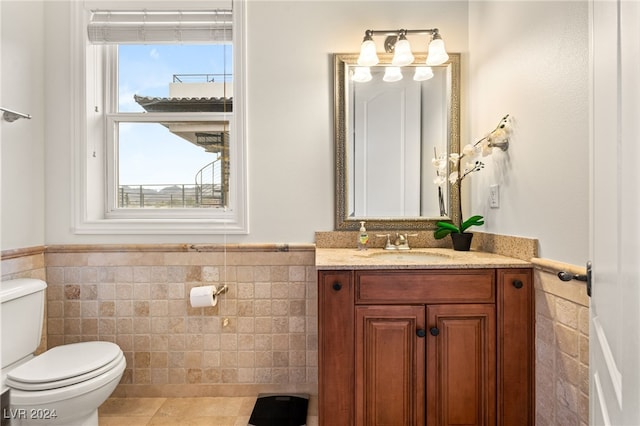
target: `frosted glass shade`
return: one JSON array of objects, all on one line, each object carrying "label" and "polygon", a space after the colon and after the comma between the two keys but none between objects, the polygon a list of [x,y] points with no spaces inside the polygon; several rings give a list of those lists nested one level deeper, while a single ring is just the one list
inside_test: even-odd
[{"label": "frosted glass shade", "polygon": [[395,43],[394,54],[392,61],[392,65],[397,66],[405,66],[410,64],[414,61],[414,57],[411,51],[409,41],[403,38],[401,38]]},{"label": "frosted glass shade", "polygon": [[435,38],[430,42],[428,50],[428,55],[426,61],[426,65],[430,66],[434,65],[438,65],[442,64],[450,58],[446,52],[443,40],[440,38]]},{"label": "frosted glass shade", "polygon": [[416,67],[415,72],[413,79],[413,80],[418,81],[424,81],[432,78],[434,75],[432,70],[431,67],[426,66],[422,66],[420,67]]},{"label": "frosted glass shade", "polygon": [[379,59],[377,55],[376,48],[375,44],[373,40],[364,40],[361,46],[360,53],[359,57],[357,61],[358,65],[363,66],[373,66],[379,63]]},{"label": "frosted glass shade", "polygon": [[355,67],[355,69],[352,78],[353,81],[362,83],[363,82],[367,82],[371,80],[372,78],[371,72],[369,67]]},{"label": "frosted glass shade", "polygon": [[383,81],[388,82],[393,82],[401,80],[403,77],[400,67],[394,66],[389,66],[385,68],[385,73],[383,77]]}]

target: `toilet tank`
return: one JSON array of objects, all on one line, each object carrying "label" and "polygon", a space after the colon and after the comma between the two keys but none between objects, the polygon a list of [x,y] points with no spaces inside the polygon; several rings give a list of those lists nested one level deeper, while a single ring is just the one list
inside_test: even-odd
[{"label": "toilet tank", "polygon": [[40,346],[43,321],[46,283],[38,279],[15,279],[6,281],[0,282],[0,342],[1,354],[0,358],[3,368],[33,353]]}]

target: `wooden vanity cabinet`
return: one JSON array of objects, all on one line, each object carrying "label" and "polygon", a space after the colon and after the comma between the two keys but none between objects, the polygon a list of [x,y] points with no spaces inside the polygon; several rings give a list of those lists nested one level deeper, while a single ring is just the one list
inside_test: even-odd
[{"label": "wooden vanity cabinet", "polygon": [[475,269],[471,270],[389,270],[319,271],[319,419],[321,425],[474,425],[533,425],[533,343],[532,278],[530,269]]},{"label": "wooden vanity cabinet", "polygon": [[322,408],[322,424],[329,426],[348,425],[354,425],[355,364],[354,299],[353,271],[320,271],[318,275],[318,339],[319,373],[318,382],[319,404]]},{"label": "wooden vanity cabinet", "polygon": [[495,309],[491,304],[460,305],[435,305],[427,307],[427,316],[430,329],[426,343],[427,347],[427,391],[426,408],[428,425],[496,425],[496,355]]},{"label": "wooden vanity cabinet", "polygon": [[356,425],[424,425],[425,377],[425,346],[423,340],[416,337],[417,330],[425,331],[425,307],[413,305],[389,305],[356,306],[356,333],[355,356],[356,373],[355,378],[355,406]]}]

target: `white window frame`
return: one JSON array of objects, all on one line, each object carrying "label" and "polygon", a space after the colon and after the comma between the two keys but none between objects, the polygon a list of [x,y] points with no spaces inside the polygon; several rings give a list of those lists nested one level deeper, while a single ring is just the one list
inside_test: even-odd
[{"label": "white window frame", "polygon": [[[227,211],[223,207],[201,208],[168,208],[164,209],[150,208],[126,208],[118,207],[118,193],[117,189],[118,185],[118,127],[120,123],[163,123],[188,121],[192,122],[209,121],[221,122],[226,120],[229,124],[229,128],[233,128],[233,117],[228,113],[111,113],[106,115],[106,141],[114,145],[115,149],[109,149],[107,153],[107,186],[106,219],[125,219],[129,218],[142,219],[161,219],[165,218],[180,219],[207,219],[212,217],[212,209],[219,216],[229,216]],[[229,205],[235,205],[233,184],[229,192]],[[231,157],[230,164],[230,170],[237,166]]]},{"label": "white window frame", "polygon": [[[94,114],[88,98],[92,95],[89,82],[100,77],[87,75],[88,52],[86,30],[90,8],[114,9],[123,7],[123,2],[114,1],[84,2],[72,2],[72,22],[76,23],[73,33],[71,49],[73,91],[71,95],[74,118],[72,152],[74,168],[72,175],[73,212],[72,229],[77,234],[248,234],[247,155],[245,109],[245,19],[244,0],[233,0],[233,67],[234,71],[233,86],[234,99],[233,114],[228,116],[231,134],[230,149],[230,164],[231,176],[228,207],[224,208],[182,209],[113,209],[115,181],[114,166],[117,144],[113,129],[118,122],[131,122],[126,113]],[[136,117],[135,122],[147,121],[153,122],[178,120],[187,116],[192,120],[215,121],[220,119],[220,113],[147,113],[148,117]],[[177,1],[153,2],[153,8],[180,9],[203,9],[216,7],[215,1]],[[149,1],[124,3],[130,9],[152,8]]]}]

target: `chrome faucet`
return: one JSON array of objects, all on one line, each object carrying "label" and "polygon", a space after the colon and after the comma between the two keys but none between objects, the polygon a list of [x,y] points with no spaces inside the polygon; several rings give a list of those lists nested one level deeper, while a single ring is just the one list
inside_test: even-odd
[{"label": "chrome faucet", "polygon": [[410,234],[404,233],[404,234],[396,232],[395,235],[395,239],[391,243],[391,235],[389,234],[375,235],[378,237],[386,237],[386,243],[384,249],[387,250],[410,250],[408,239],[409,236],[416,236],[419,234]]}]

